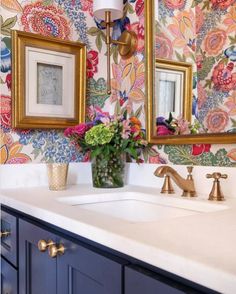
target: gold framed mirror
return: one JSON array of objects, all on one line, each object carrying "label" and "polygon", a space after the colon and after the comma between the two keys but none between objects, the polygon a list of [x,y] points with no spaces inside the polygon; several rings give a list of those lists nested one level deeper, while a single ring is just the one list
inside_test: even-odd
[{"label": "gold framed mirror", "polygon": [[[230,127],[225,131],[212,130],[204,126],[200,127],[201,131],[196,130],[194,125],[196,122],[195,117],[189,118],[192,116],[186,113],[186,107],[182,112],[182,118],[188,121],[190,130],[189,133],[183,134],[177,134],[176,131],[171,134],[160,135],[161,131],[158,136],[157,128],[158,124],[157,123],[159,114],[156,110],[158,103],[158,97],[155,80],[157,80],[156,75],[156,59],[159,60],[155,53],[156,27],[156,18],[157,10],[154,4],[159,1],[151,0],[145,0],[145,40],[146,48],[145,50],[146,58],[146,122],[147,138],[148,142],[155,144],[189,144],[206,143],[227,144],[236,143],[236,121],[232,117],[227,117],[227,122]],[[168,59],[164,62],[167,66],[173,67],[175,61]],[[193,101],[191,99],[187,107],[188,109],[192,109]],[[227,111],[223,110],[218,113],[215,110],[215,115],[222,115],[222,113]],[[192,92],[192,82],[186,90]],[[168,117],[164,120],[169,122]],[[220,117],[216,118],[220,121]],[[185,105],[183,101],[182,106]],[[206,81],[209,83],[212,81]],[[217,91],[215,91],[216,95]],[[193,98],[192,93],[191,96]]]}]

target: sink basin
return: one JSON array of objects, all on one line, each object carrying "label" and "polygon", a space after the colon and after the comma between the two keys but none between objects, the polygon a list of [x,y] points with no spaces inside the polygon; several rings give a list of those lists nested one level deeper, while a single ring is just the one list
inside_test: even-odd
[{"label": "sink basin", "polygon": [[119,192],[109,193],[105,192],[102,194],[92,194],[68,197],[64,197],[58,198],[58,201],[71,206],[78,206],[83,209],[97,212],[124,220],[131,222],[152,222],[164,219],[187,216],[197,214],[222,210],[229,208],[225,205],[214,203],[215,204],[202,201],[187,199],[161,196],[137,192]]}]

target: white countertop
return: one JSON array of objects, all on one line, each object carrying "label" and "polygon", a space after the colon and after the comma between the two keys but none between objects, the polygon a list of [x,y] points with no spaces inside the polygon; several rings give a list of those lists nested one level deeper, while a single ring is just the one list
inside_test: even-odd
[{"label": "white countertop", "polygon": [[[155,222],[135,223],[126,221],[100,213],[91,211],[75,206],[70,206],[57,200],[57,198],[62,197],[95,193],[108,193],[112,191],[92,188],[90,184],[82,184],[78,185],[69,185],[65,191],[52,192],[46,187],[12,188],[0,190],[0,199],[1,203],[59,227],[143,261],[157,267],[220,292],[232,294],[236,293],[236,198],[232,199],[228,198],[223,204],[229,207],[225,210],[169,219],[161,220]],[[159,194],[160,190],[156,188],[152,188],[128,185],[115,191],[135,191],[154,194]],[[190,201],[209,201],[198,198]],[[163,197],[181,197],[172,195]]]}]

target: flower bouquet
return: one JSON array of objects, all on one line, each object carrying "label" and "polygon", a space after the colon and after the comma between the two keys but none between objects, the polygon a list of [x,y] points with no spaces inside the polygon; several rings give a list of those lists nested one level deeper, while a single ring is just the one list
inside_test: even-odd
[{"label": "flower bouquet", "polygon": [[168,135],[185,135],[202,133],[206,133],[207,131],[201,124],[198,120],[195,120],[193,124],[192,124],[185,119],[181,118],[183,117],[174,118],[170,112],[168,120],[167,118],[162,117],[157,117],[156,122],[156,131],[157,135],[161,136]]},{"label": "flower bouquet", "polygon": [[141,128],[141,122],[135,117],[126,118],[126,115],[122,116],[111,116],[102,114],[98,114],[92,122],[82,123],[73,127],[70,127],[65,130],[64,134],[68,137],[77,145],[79,150],[85,154],[89,154],[92,160],[92,166],[93,186],[103,188],[122,187],[124,184],[124,171],[126,155],[134,159],[139,163],[142,162],[141,155],[141,151],[145,149],[148,145],[144,137],[145,136],[144,132]]}]

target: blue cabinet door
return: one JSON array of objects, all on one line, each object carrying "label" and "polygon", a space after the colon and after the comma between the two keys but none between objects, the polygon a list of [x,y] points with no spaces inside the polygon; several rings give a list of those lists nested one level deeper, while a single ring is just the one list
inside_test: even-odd
[{"label": "blue cabinet door", "polygon": [[142,270],[138,268],[132,267],[125,267],[125,294],[177,294],[192,293],[196,293],[195,291],[193,292],[186,292],[187,289],[179,289],[183,287],[182,286],[172,283],[174,282],[169,281],[165,278],[161,277],[156,274],[151,275],[151,273],[147,271]]},{"label": "blue cabinet door", "polygon": [[39,239],[52,240],[56,242],[56,236],[49,232],[27,222],[19,219],[19,294],[56,294],[56,259],[49,258],[48,252],[40,252],[37,246]]},{"label": "blue cabinet door", "polygon": [[120,262],[114,261],[95,252],[66,240],[61,240],[60,242],[65,248],[65,254],[57,257],[58,267],[58,294],[122,294],[122,270],[123,266]]},{"label": "blue cabinet door", "polygon": [[2,258],[1,259],[1,293],[4,294],[18,294],[17,283],[17,270],[6,261]]}]

